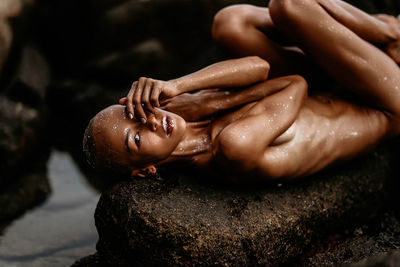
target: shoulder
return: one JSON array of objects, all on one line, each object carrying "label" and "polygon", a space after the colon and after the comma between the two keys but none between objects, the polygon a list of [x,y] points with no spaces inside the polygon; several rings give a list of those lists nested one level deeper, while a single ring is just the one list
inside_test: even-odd
[{"label": "shoulder", "polygon": [[285,156],[273,152],[284,144],[269,146],[270,145],[264,146],[254,141],[243,134],[239,133],[233,129],[228,128],[219,135],[215,140],[213,147],[213,158],[218,164],[230,166],[228,172],[241,172],[268,179],[282,178],[287,176],[287,165],[284,163],[289,161],[283,157]]}]

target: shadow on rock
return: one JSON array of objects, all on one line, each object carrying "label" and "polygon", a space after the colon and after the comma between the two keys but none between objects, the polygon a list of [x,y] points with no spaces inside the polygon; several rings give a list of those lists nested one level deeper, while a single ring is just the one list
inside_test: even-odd
[{"label": "shadow on rock", "polygon": [[14,178],[7,186],[2,186],[0,193],[0,204],[1,208],[0,217],[0,233],[3,232],[4,228],[15,219],[27,211],[44,202],[50,194],[51,190],[47,173],[47,156],[41,158],[43,159],[37,161],[33,166],[26,170],[26,173]]}]

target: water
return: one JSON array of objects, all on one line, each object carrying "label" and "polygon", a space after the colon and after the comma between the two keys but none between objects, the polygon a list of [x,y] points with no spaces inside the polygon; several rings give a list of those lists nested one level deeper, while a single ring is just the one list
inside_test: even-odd
[{"label": "water", "polygon": [[53,150],[48,163],[48,175],[52,189],[52,193],[42,205],[26,213],[9,225],[0,238],[0,266],[18,267],[23,266],[37,266],[44,267],[69,266],[77,260],[95,252],[95,245],[98,237],[94,224],[94,211],[100,194],[92,189],[68,153]]}]

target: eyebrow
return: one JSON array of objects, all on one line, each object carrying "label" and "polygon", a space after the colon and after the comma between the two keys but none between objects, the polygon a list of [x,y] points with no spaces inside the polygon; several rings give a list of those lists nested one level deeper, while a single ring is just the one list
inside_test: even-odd
[{"label": "eyebrow", "polygon": [[128,129],[126,133],[125,142],[125,147],[128,152],[131,153],[131,151],[128,144],[129,144],[130,129]]}]

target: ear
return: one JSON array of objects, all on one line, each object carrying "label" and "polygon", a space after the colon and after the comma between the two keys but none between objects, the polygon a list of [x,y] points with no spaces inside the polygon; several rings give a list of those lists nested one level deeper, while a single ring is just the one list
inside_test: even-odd
[{"label": "ear", "polygon": [[140,169],[136,169],[132,170],[130,176],[132,177],[136,177],[145,178],[150,175],[155,175],[157,171],[156,167],[154,165],[150,165]]}]

